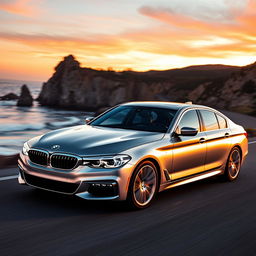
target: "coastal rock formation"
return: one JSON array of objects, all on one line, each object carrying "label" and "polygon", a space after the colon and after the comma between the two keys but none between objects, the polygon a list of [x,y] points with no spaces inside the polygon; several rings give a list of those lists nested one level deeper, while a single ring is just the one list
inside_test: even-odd
[{"label": "coastal rock formation", "polygon": [[5,95],[0,97],[0,100],[4,100],[8,101],[11,100],[15,100],[19,99],[19,96],[14,93],[9,93]]},{"label": "coastal rock formation", "polygon": [[27,86],[27,85],[24,84],[21,88],[21,94],[17,103],[17,106],[32,106],[33,104],[33,99]]},{"label": "coastal rock formation", "polygon": [[82,68],[77,60],[70,54],[56,66],[54,75],[43,85],[38,100],[41,105],[65,108],[74,108],[83,109],[87,111],[98,111],[110,107],[122,102],[144,100],[171,101],[178,101],[182,102],[191,100],[195,103],[204,104],[214,107],[254,114],[255,110],[256,94],[256,63],[242,68],[233,66],[217,65],[213,65],[193,66],[185,68],[160,71],[151,71],[143,72],[125,71],[121,72],[96,70],[89,68]]},{"label": "coastal rock formation", "polygon": [[101,108],[112,106],[119,103],[132,100],[155,100],[159,99],[158,94],[167,91],[171,84],[166,84],[162,83],[159,87],[158,81],[149,84],[143,81],[139,83],[136,82],[136,77],[128,72],[100,71],[87,68],[81,68],[79,64],[72,55],[69,55],[61,62],[57,66],[53,75],[47,82],[43,84],[42,90],[38,99],[41,105],[60,107],[67,107],[82,108],[88,110],[97,110]]},{"label": "coastal rock formation", "polygon": [[136,72],[132,71],[114,72],[116,71],[100,71],[87,68],[81,68],[79,62],[70,54],[56,66],[54,74],[43,86],[40,94],[38,100],[41,105],[65,108],[76,108],[95,111],[118,104],[123,102],[141,100],[155,100],[184,101],[189,100],[188,93],[198,85],[209,80],[209,76],[213,79],[225,78],[237,68],[228,66],[226,72],[222,72],[223,66],[214,66],[206,68],[199,66],[198,68],[192,67],[180,69],[161,71]]}]

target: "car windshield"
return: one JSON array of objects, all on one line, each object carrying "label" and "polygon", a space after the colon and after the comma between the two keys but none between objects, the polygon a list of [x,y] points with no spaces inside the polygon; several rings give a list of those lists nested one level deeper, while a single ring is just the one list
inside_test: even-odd
[{"label": "car windshield", "polygon": [[152,107],[134,106],[119,106],[114,108],[90,123],[90,125],[95,126],[116,128],[136,130],[142,131],[155,132],[166,133],[177,111],[173,109],[161,108]]}]

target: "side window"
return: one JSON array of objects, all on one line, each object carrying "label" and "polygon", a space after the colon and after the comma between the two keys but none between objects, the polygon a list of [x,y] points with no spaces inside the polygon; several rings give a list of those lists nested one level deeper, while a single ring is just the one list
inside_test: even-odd
[{"label": "side window", "polygon": [[199,132],[200,130],[200,126],[198,116],[196,110],[190,110],[185,113],[180,121],[180,122],[177,128],[177,132],[180,133],[181,128],[185,127],[189,127],[197,129]]},{"label": "side window", "polygon": [[217,121],[215,113],[207,110],[200,110],[200,112],[202,116],[203,121],[206,131],[216,130],[219,129],[218,121]]},{"label": "side window", "polygon": [[219,126],[220,129],[224,129],[227,128],[227,123],[226,119],[221,116],[217,114],[216,115],[218,120]]}]

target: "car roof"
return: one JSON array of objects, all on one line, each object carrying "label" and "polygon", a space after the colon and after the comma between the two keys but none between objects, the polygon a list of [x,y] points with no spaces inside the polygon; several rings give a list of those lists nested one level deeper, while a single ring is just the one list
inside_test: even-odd
[{"label": "car roof", "polygon": [[134,102],[129,102],[121,104],[119,105],[134,106],[152,107],[161,108],[165,108],[174,110],[178,111],[182,111],[188,109],[204,109],[209,110],[221,115],[222,116],[226,119],[230,121],[231,121],[228,117],[219,111],[213,108],[207,106],[189,103],[170,102],[156,101],[132,101]]},{"label": "car roof", "polygon": [[177,110],[188,108],[199,107],[206,107],[202,105],[197,105],[190,103],[184,103],[172,102],[154,101],[135,101],[133,102],[129,102],[121,104],[121,105],[134,106],[154,107],[167,108]]}]

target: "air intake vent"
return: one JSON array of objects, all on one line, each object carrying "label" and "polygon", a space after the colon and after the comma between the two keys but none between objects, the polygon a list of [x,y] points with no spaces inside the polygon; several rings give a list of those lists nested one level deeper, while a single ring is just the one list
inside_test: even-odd
[{"label": "air intake vent", "polygon": [[77,157],[65,155],[59,154],[53,154],[50,159],[51,161],[51,166],[55,168],[64,169],[72,169],[77,165],[78,159]]},{"label": "air intake vent", "polygon": [[47,162],[48,154],[45,152],[37,150],[33,150],[33,149],[28,151],[29,159],[34,163],[42,165],[47,165]]},{"label": "air intake vent", "polygon": [[73,194],[78,188],[80,183],[71,183],[63,182],[52,180],[47,179],[31,175],[28,174],[24,172],[24,176],[27,183],[33,186],[37,187],[54,191],[64,193]]}]

